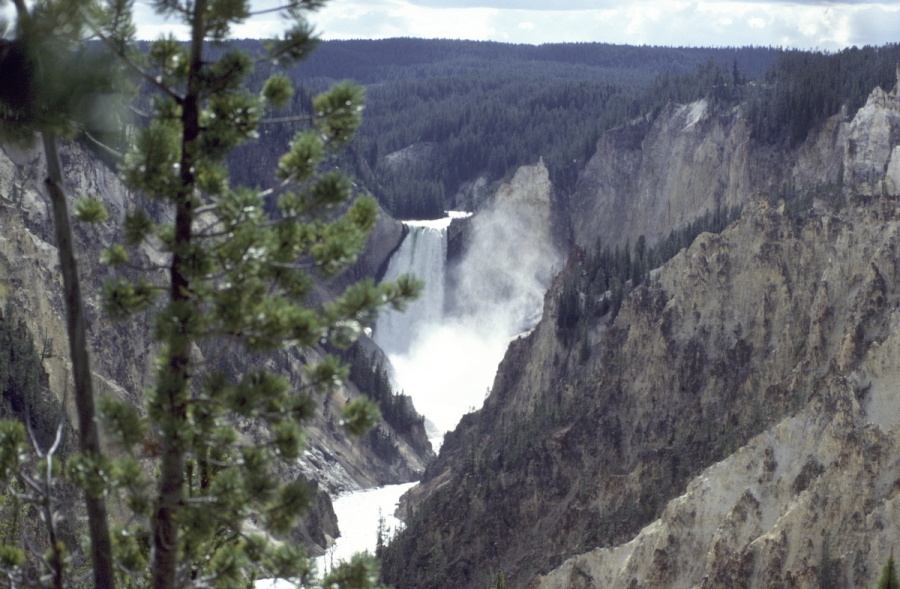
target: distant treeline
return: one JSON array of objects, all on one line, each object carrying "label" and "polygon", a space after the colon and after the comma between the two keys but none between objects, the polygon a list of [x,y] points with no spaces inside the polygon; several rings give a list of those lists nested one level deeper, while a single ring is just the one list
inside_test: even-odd
[{"label": "distant treeline", "polygon": [[[602,132],[654,108],[658,102],[660,83],[653,80],[666,71],[671,77],[662,87],[711,66],[738,69],[742,80],[762,76],[778,52],[771,48],[667,48],[584,43],[533,46],[486,42],[408,39],[321,42],[319,49],[290,73],[301,88],[290,107],[275,116],[308,115],[311,95],[346,77],[365,85],[368,99],[362,127],[340,165],[352,171],[361,187],[373,193],[390,213],[399,218],[442,217],[446,200],[465,182],[484,175],[492,183],[509,177],[520,166],[544,159],[555,187],[570,191]],[[304,122],[263,126],[259,143],[238,150],[233,159],[233,180],[241,183],[269,185],[273,182],[272,169],[292,136]],[[383,156],[423,141],[439,146],[430,160],[399,166],[387,166]],[[235,42],[246,50],[259,51],[257,41]],[[252,84],[260,85],[268,72],[258,71]],[[705,80],[680,84],[703,86]],[[463,203],[474,209],[479,203]]]},{"label": "distant treeline", "polygon": [[501,71],[508,75],[576,80],[599,80],[617,85],[642,84],[660,72],[687,73],[712,57],[716,62],[729,62],[736,58],[751,78],[761,77],[767,70],[777,50],[772,48],[750,47],[701,48],[618,45],[602,43],[562,43],[537,45],[500,43],[491,41],[431,40],[408,38],[395,38],[380,40],[347,40],[322,42],[310,58],[297,67],[297,73],[307,79],[339,80],[349,78],[366,85],[416,78],[437,78],[462,75],[476,75],[483,78]]},{"label": "distant treeline", "polygon": [[[292,136],[307,124],[302,118],[310,113],[311,97],[336,81],[351,78],[366,86],[367,104],[362,126],[348,151],[332,163],[352,172],[360,189],[370,192],[397,218],[442,217],[445,206],[463,183],[484,176],[491,184],[509,178],[519,166],[543,159],[556,189],[570,192],[602,132],[640,116],[654,114],[670,102],[685,103],[707,97],[715,113],[740,106],[757,141],[798,145],[810,130],[846,105],[851,117],[875,87],[893,89],[900,46],[851,48],[835,53],[788,51],[759,47],[731,48],[674,48],[581,43],[532,46],[472,41],[389,39],[325,42],[290,73],[298,87],[291,104],[273,117],[301,119],[265,125],[260,129],[260,141],[236,150],[231,160],[232,182],[270,187],[274,182],[273,170]],[[421,142],[435,145],[428,158],[391,165],[384,156]],[[262,50],[258,41],[244,40],[221,46],[221,51],[236,46],[255,53]],[[258,88],[269,72],[261,67],[249,84]],[[462,201],[471,211],[480,203]]]},{"label": "distant treeline", "polygon": [[676,75],[664,74],[655,79],[642,99],[638,100],[645,112],[652,112],[670,102],[686,103],[701,98],[708,98],[717,112],[740,104],[751,126],[753,138],[767,144],[783,144],[794,148],[806,139],[810,131],[846,107],[848,116],[852,117],[865,103],[872,91],[877,87],[889,92],[895,87],[897,80],[897,66],[900,61],[900,44],[890,44],[880,47],[853,47],[834,53],[813,52],[793,50],[780,52],[762,79],[755,81],[746,77],[736,66],[730,69],[712,61],[687,74]]},{"label": "distant treeline", "polygon": [[900,44],[890,44],[882,47],[854,47],[835,53],[789,51],[780,53],[756,91],[747,99],[746,112],[756,138],[769,144],[786,141],[794,147],[805,140],[810,130],[820,124],[827,118],[840,112],[841,106],[846,105],[850,117],[865,104],[868,96],[876,86],[890,92],[896,84],[896,68],[900,58]]}]

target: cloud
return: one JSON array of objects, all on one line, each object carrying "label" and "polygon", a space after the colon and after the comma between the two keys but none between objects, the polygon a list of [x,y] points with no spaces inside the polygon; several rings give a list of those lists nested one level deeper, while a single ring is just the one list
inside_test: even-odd
[{"label": "cloud", "polygon": [[410,0],[410,3],[418,6],[430,8],[488,8],[501,10],[570,11],[592,10],[605,7],[612,7],[623,4],[621,0],[571,0],[551,2],[544,0]]},{"label": "cloud", "polygon": [[[429,8],[491,8],[503,10],[566,11],[581,11],[601,9],[615,9],[627,3],[620,0],[566,0],[551,2],[544,0],[409,0],[412,4]],[[808,7],[827,7],[847,5],[869,5],[873,4],[872,0],[746,0],[758,4],[779,4],[800,5]],[[718,3],[728,3],[721,0],[711,0]]]},{"label": "cloud", "polygon": [[871,39],[896,39],[898,30],[900,30],[900,6],[894,6],[892,10],[884,10],[875,6],[868,6],[847,16],[846,31],[842,38],[842,42],[848,45],[861,45],[872,44]]},{"label": "cloud", "polygon": [[311,16],[311,20],[326,39],[368,38],[372,39],[396,37],[444,38],[479,40],[496,39],[497,32],[489,23],[491,16],[499,11],[493,9],[473,8],[459,8],[431,9],[412,4],[405,0],[351,0],[332,2],[323,10]]},{"label": "cloud", "polygon": [[[486,40],[534,44],[568,42],[600,42],[637,45],[704,46],[733,46],[748,45],[783,46],[806,49],[838,50],[853,45],[882,45],[897,40],[896,31],[900,29],[900,4],[857,0],[824,1],[775,0],[574,0],[555,2],[540,0],[332,0],[310,18],[324,39],[411,37]],[[135,19],[141,38],[156,38],[159,33],[174,29],[177,36],[184,38],[187,28],[160,20],[149,5],[149,0],[138,0]],[[284,23],[274,15],[264,15],[263,19],[235,27],[235,37],[273,36],[284,28]],[[254,9],[276,5],[279,0],[252,0]]]}]

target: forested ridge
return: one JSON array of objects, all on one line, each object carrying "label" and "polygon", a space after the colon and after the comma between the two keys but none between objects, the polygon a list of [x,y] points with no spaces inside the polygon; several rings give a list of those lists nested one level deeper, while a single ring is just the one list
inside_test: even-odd
[{"label": "forested ridge", "polygon": [[763,82],[747,101],[746,112],[756,138],[767,143],[787,141],[794,146],[804,141],[809,131],[827,118],[836,114],[846,105],[849,117],[863,106],[872,90],[877,86],[889,92],[896,83],[897,66],[900,61],[900,44],[889,44],[881,47],[852,47],[833,54],[817,52],[789,51],[780,53],[764,78]]},{"label": "forested ridge", "polygon": [[[510,73],[538,74],[553,79],[583,79],[607,73],[606,80],[618,83],[628,79],[641,82],[664,70],[679,73],[688,72],[711,57],[719,61],[731,61],[736,56],[752,77],[762,76],[768,67],[775,49],[754,47],[734,48],[655,47],[593,43],[562,43],[538,45],[510,44],[486,41],[434,40],[406,38],[380,40],[323,41],[316,52],[297,68],[298,73],[311,78],[354,78],[363,85],[413,77],[439,77],[461,72],[468,74],[474,70],[497,71],[498,64]],[[610,74],[619,77],[610,80]]]},{"label": "forested ridge", "polygon": [[[385,209],[397,218],[435,218],[451,206],[475,211],[480,196],[459,189],[481,177],[489,188],[510,177],[519,166],[544,159],[556,190],[571,192],[579,173],[593,153],[598,137],[606,130],[645,115],[652,116],[670,102],[685,103],[706,97],[716,113],[740,107],[758,142],[800,144],[811,129],[846,106],[851,117],[875,86],[892,89],[900,46],[851,48],[833,53],[755,47],[733,48],[677,48],[578,43],[533,46],[488,42],[405,39],[326,41],[308,59],[289,73],[300,89],[278,116],[289,120],[309,113],[313,95],[338,80],[353,79],[365,86],[367,97],[362,127],[340,164],[354,175],[359,188],[373,193]],[[262,126],[260,141],[237,150],[231,160],[235,182],[269,187],[275,180],[266,174],[294,133],[306,126],[302,119]],[[421,148],[392,161],[384,157],[412,146]],[[252,52],[259,49],[258,41],[245,40],[234,43]],[[267,72],[261,67],[249,85],[261,84]]]},{"label": "forested ridge", "polygon": [[[296,83],[304,85],[283,113],[284,117],[307,113],[311,95],[337,80],[350,78],[365,85],[367,94],[363,124],[344,161],[361,187],[373,193],[389,213],[401,218],[441,217],[447,204],[474,210],[480,204],[471,199],[451,202],[462,184],[483,177],[490,185],[509,177],[519,166],[543,159],[558,190],[570,191],[602,132],[651,110],[662,95],[657,77],[666,72],[671,77],[663,85],[679,80],[703,75],[697,71],[739,70],[742,80],[762,76],[778,51],[772,48],[685,48],[641,47],[592,43],[552,44],[538,46],[466,41],[406,39],[391,39],[376,41],[323,41],[310,59],[291,71]],[[293,133],[304,125],[300,122],[264,126],[261,130],[263,141],[240,150],[232,160],[236,165],[235,179],[252,184],[269,185],[273,179],[255,175],[255,169],[272,169],[269,164]],[[432,146],[428,157],[391,165],[383,156],[422,142]],[[241,45],[252,50],[255,41],[241,41]]]}]

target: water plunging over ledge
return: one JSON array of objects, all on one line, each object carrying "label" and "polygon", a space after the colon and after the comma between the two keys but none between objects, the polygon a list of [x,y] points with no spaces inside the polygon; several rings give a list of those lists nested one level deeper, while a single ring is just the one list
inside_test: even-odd
[{"label": "water plunging over ledge", "polygon": [[[453,429],[463,415],[482,406],[510,340],[532,328],[541,318],[544,292],[559,258],[549,238],[548,226],[541,214],[542,199],[523,200],[513,194],[473,220],[469,242],[454,295],[464,303],[462,311],[448,317],[445,312],[447,261],[447,230],[453,216],[467,216],[457,213],[436,221],[408,221],[408,234],[389,262],[385,281],[407,272],[426,283],[422,295],[403,313],[384,311],[375,326],[373,338],[391,361],[394,389],[412,397],[416,409],[437,427],[431,440],[437,451],[444,433]],[[388,522],[401,495],[412,483],[350,493],[334,500],[341,536],[328,555],[319,559],[320,571],[362,549],[374,553],[379,509]],[[402,526],[399,521],[388,527]]]}]

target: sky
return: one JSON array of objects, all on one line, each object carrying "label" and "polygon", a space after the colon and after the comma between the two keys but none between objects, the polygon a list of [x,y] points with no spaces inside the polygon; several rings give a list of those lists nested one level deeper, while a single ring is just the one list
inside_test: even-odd
[{"label": "sky", "polygon": [[[878,45],[900,41],[900,1],[824,0],[712,0],[706,1],[670,0],[330,0],[325,8],[309,16],[321,37],[327,39],[410,37],[485,40],[515,43],[599,42],[636,45],[693,46],[772,46],[835,51],[849,46]],[[172,30],[171,24],[161,23],[146,0],[137,0],[137,22],[141,38],[155,38],[160,32]],[[283,25],[274,14],[265,14],[235,30],[236,37],[270,37],[283,29]],[[266,8],[280,0],[252,0],[255,8]]]}]

